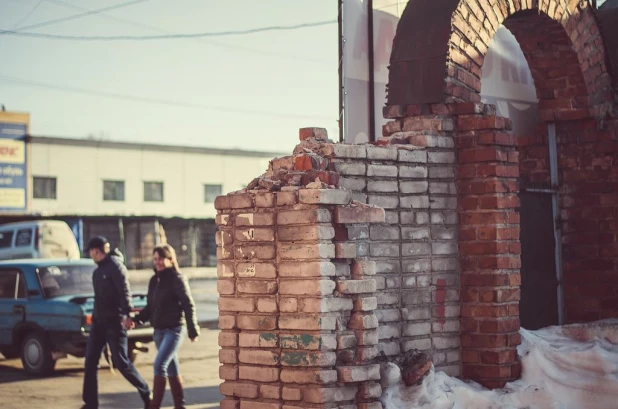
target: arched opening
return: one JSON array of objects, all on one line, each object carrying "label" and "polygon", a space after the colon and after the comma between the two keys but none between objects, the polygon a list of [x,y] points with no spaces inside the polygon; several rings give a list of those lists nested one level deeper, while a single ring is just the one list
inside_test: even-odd
[{"label": "arched opening", "polygon": [[508,132],[516,138],[519,161],[519,194],[521,282],[519,317],[521,326],[527,329],[536,329],[565,323],[565,312],[562,246],[562,234],[559,223],[560,215],[560,188],[561,184],[555,123],[567,119],[583,119],[589,117],[587,91],[578,58],[564,28],[545,14],[532,11],[520,11],[508,17],[495,33],[484,56],[481,80],[481,101],[496,106],[497,115],[511,119],[512,129]]},{"label": "arched opening", "polygon": [[[519,343],[520,317],[530,329],[553,324],[587,321],[618,315],[618,284],[601,285],[604,279],[617,276],[618,252],[610,250],[606,243],[618,244],[618,228],[613,218],[617,214],[616,197],[609,191],[618,184],[618,174],[613,166],[614,151],[605,143],[614,131],[603,130],[599,121],[614,110],[611,79],[607,73],[604,44],[589,3],[560,0],[530,1],[449,1],[439,5],[427,0],[410,0],[397,31],[391,59],[388,94],[389,113],[406,112],[400,119],[403,125],[410,116],[453,118],[457,161],[461,311],[462,375],[494,387],[520,376],[516,348]],[[483,95],[483,67],[489,63],[491,40],[507,29],[516,39],[529,66],[538,105],[538,114],[528,122],[521,117],[522,106],[534,102],[535,98],[504,105]],[[519,67],[499,67],[499,75],[521,81],[526,76]],[[446,46],[440,44],[429,51],[426,46],[447,37]],[[539,284],[534,282],[540,271],[546,279]],[[565,303],[561,303],[559,294],[564,294]],[[423,28],[436,25],[426,33]],[[540,265],[529,264],[540,259]]]}]

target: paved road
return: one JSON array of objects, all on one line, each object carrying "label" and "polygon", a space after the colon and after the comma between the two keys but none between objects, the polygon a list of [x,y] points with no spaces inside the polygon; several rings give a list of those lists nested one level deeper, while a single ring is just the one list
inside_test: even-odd
[{"label": "paved road", "polygon": [[[0,408],[5,409],[76,409],[81,407],[81,388],[83,376],[83,359],[71,358],[58,361],[56,374],[49,378],[36,379],[25,376],[19,360],[4,360],[0,354]],[[218,374],[218,331],[202,330],[202,335],[197,343],[185,342],[180,352],[181,370],[185,379],[187,404],[187,409],[218,409],[221,397],[218,390],[219,381]],[[100,409],[137,409],[142,407],[140,398],[130,384],[119,374],[112,374],[103,360],[99,373]],[[138,358],[137,367],[148,383],[152,384],[152,364],[155,354],[153,344],[151,350]],[[168,390],[163,407],[171,408],[172,402]]]}]

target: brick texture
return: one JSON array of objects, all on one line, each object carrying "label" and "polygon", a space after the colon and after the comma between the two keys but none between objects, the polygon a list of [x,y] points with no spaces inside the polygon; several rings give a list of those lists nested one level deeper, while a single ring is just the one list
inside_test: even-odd
[{"label": "brick texture", "polygon": [[[266,173],[251,181],[245,190],[217,198],[217,246],[220,301],[222,405],[235,408],[368,406],[379,409],[379,373],[374,361],[380,352],[393,357],[414,348],[428,352],[438,370],[473,379],[491,387],[519,378],[521,370],[516,351],[520,338],[521,258],[519,198],[521,186],[547,186],[550,177],[546,122],[557,123],[565,308],[566,322],[587,321],[618,316],[618,251],[617,198],[618,125],[602,40],[589,4],[570,0],[524,1],[462,1],[453,6],[445,62],[435,72],[447,72],[441,99],[407,101],[404,94],[396,95],[402,104],[386,106],[383,136],[370,145],[333,144],[321,128],[306,128],[300,131],[300,142],[291,156],[273,159]],[[516,36],[531,66],[540,103],[539,133],[513,136],[511,120],[497,116],[495,107],[480,103],[481,69],[488,43],[501,23]],[[389,90],[412,92],[409,62],[392,60]],[[415,31],[410,29],[395,42],[395,48]],[[539,2],[536,12],[513,14],[532,7]]]},{"label": "brick texture", "polygon": [[[541,119],[545,121],[579,120],[591,117],[603,118],[608,112],[615,112],[614,95],[603,38],[590,3],[565,0],[525,1],[498,0],[494,1],[463,0],[443,6],[409,4],[410,8],[419,7],[406,13],[400,22],[393,46],[393,55],[389,69],[388,106],[384,113],[387,118],[415,117],[428,111],[422,105],[437,114],[449,113],[443,102],[480,102],[481,74],[485,55],[491,40],[500,25],[507,27],[517,39],[530,65],[540,102]],[[415,38],[422,37],[423,24],[418,24],[419,17],[441,27],[431,44],[428,40],[426,47],[409,47]],[[390,134],[406,128],[415,130],[437,128],[438,124],[407,119],[400,123],[396,121],[386,125],[384,130]],[[438,47],[443,48],[447,56],[424,61],[426,84],[417,84],[417,68],[409,62],[421,59]],[[426,72],[446,72],[445,76],[433,78]],[[427,87],[443,87],[441,99],[439,91]]]},{"label": "brick texture", "polygon": [[[251,188],[217,199],[219,228],[217,243],[219,255],[218,274],[219,303],[221,332],[219,336],[223,405],[236,408],[279,408],[292,405],[303,407],[319,404],[333,404],[343,406],[368,404],[380,408],[376,386],[360,388],[379,378],[379,368],[372,362],[377,356],[378,337],[367,334],[377,333],[376,299],[375,264],[369,260],[366,252],[346,236],[349,228],[372,223],[384,224],[385,210],[350,200],[352,192],[329,185],[330,179],[317,176],[305,179],[306,175],[316,169],[325,170],[329,159],[315,153],[304,152],[299,156],[272,160],[268,173],[253,181]],[[351,150],[341,150],[328,142],[325,131],[318,128],[307,128],[300,131],[301,143],[340,152],[347,156],[365,156]]]}]

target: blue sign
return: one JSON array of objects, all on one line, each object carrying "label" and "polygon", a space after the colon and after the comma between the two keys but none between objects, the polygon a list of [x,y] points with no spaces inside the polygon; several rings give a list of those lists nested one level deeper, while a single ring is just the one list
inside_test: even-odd
[{"label": "blue sign", "polygon": [[0,122],[0,211],[26,211],[28,206],[28,195],[27,148],[26,144],[27,128],[27,124],[21,124]]}]

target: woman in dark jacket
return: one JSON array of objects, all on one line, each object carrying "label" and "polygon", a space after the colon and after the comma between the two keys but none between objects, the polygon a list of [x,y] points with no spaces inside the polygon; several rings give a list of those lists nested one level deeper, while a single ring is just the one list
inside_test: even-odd
[{"label": "woman in dark jacket", "polygon": [[153,397],[151,401],[150,409],[159,409],[164,395],[167,379],[169,382],[175,409],[184,409],[184,393],[179,370],[178,351],[184,335],[184,327],[186,323],[189,338],[193,342],[197,341],[199,334],[195,307],[186,278],[179,271],[175,250],[167,244],[155,247],[153,254],[153,259],[155,274],[149,282],[146,307],[135,317],[135,321],[140,322],[150,321],[154,329],[154,340],[158,351],[154,364],[154,376]]}]

